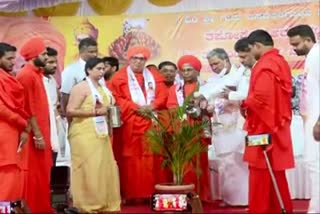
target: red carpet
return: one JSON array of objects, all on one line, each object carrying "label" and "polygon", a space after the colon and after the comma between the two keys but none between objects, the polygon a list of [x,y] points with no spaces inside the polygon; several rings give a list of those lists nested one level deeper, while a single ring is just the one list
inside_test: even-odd
[{"label": "red carpet", "polygon": [[[220,202],[216,202],[211,204],[207,204],[203,205],[204,211],[204,213],[228,213],[226,214],[233,213],[246,213],[246,207],[219,207]],[[130,205],[122,207],[121,213],[157,213],[151,211],[150,206],[146,205]],[[294,200],[293,203],[294,209],[294,213],[307,213],[307,210],[309,202],[308,200]]]}]

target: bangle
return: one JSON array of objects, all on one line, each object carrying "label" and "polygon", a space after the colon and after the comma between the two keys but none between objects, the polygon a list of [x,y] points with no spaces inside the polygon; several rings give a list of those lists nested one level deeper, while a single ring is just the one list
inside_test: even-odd
[{"label": "bangle", "polygon": [[38,138],[34,136],[33,138],[34,140],[39,141],[43,139],[43,137],[40,137]]}]

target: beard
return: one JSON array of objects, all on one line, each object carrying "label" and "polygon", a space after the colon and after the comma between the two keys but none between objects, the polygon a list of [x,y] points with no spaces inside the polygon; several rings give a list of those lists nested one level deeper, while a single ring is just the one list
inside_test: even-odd
[{"label": "beard", "polygon": [[35,66],[40,67],[45,67],[45,62],[43,62],[38,56],[34,61]]},{"label": "beard", "polygon": [[113,74],[112,72],[106,72],[104,75],[104,79],[107,80],[111,79],[111,78]]},{"label": "beard", "polygon": [[56,72],[56,68],[49,69],[49,68],[44,67],[44,74],[51,75],[55,74]]},{"label": "beard", "polygon": [[299,56],[303,56],[307,54],[307,51],[303,49],[298,49],[300,50],[296,49],[293,51]]},{"label": "beard", "polygon": [[0,68],[1,68],[8,73],[9,73],[13,71],[13,66],[10,66],[3,64],[0,63]]}]

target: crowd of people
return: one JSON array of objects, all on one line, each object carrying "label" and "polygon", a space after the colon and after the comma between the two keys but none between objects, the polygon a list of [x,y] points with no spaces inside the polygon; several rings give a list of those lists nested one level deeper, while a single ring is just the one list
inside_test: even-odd
[{"label": "crowd of people", "polygon": [[[31,211],[41,213],[55,213],[51,206],[50,189],[50,173],[61,153],[66,153],[66,143],[70,144],[71,164],[71,193],[73,204],[80,212],[109,212],[120,211],[121,204],[141,203],[148,201],[153,192],[155,184],[172,182],[172,176],[168,170],[161,168],[161,159],[145,148],[145,133],[152,126],[152,121],[145,117],[146,113],[169,110],[183,105],[186,97],[193,96],[191,104],[209,113],[205,117],[210,117],[211,129],[202,140],[209,150],[218,161],[219,186],[223,203],[230,206],[248,206],[249,213],[280,213],[283,207],[290,214],[293,208],[285,171],[294,167],[294,157],[290,127],[292,116],[291,98],[293,93],[299,93],[300,101],[300,110],[304,123],[305,148],[304,157],[311,185],[311,198],[308,213],[320,213],[319,178],[320,104],[320,47],[310,26],[306,25],[299,25],[287,30],[288,41],[299,56],[306,56],[301,91],[293,91],[291,68],[274,44],[273,39],[267,31],[255,30],[246,37],[238,40],[234,46],[241,64],[237,65],[232,62],[224,48],[215,48],[206,55],[212,72],[211,76],[206,82],[199,79],[202,63],[195,55],[182,55],[177,62],[165,61],[156,66],[147,64],[151,54],[147,47],[138,46],[130,47],[127,52],[127,64],[119,69],[119,61],[113,57],[98,58],[98,43],[89,37],[79,41],[79,60],[67,66],[62,73],[62,81],[60,89],[55,80],[58,52],[51,47],[47,47],[41,38],[32,38],[18,50],[27,62],[16,75],[13,71],[17,49],[12,44],[0,43],[0,183],[0,201],[25,200]],[[200,184],[196,179],[196,169],[192,170],[185,175],[184,182],[198,184],[198,194],[203,202],[210,202],[214,199],[211,193],[207,151],[200,155]],[[259,146],[248,146],[245,139],[263,134],[270,136],[271,143],[265,147]],[[122,127],[112,128],[110,107],[115,105],[120,108]],[[279,203],[276,190],[264,154],[264,150],[268,156],[284,207]]]}]

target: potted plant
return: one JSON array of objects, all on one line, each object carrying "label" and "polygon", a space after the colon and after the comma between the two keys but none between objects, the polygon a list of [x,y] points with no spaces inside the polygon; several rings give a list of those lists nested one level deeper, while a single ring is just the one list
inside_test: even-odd
[{"label": "potted plant", "polygon": [[193,168],[195,169],[199,181],[199,176],[201,171],[199,168],[199,156],[201,152],[207,151],[206,146],[201,143],[201,136],[203,129],[209,125],[207,120],[206,123],[200,119],[189,119],[190,116],[186,113],[189,108],[188,104],[191,96],[187,97],[183,105],[183,106],[166,111],[158,112],[157,115],[151,112],[145,115],[153,121],[152,125],[146,133],[146,135],[148,146],[154,154],[162,155],[163,159],[162,166],[170,169],[173,175],[173,183],[169,184],[158,184],[154,187],[159,191],[168,191],[172,192],[183,191],[189,191],[194,189],[194,184],[183,184],[183,178],[187,171]]}]

